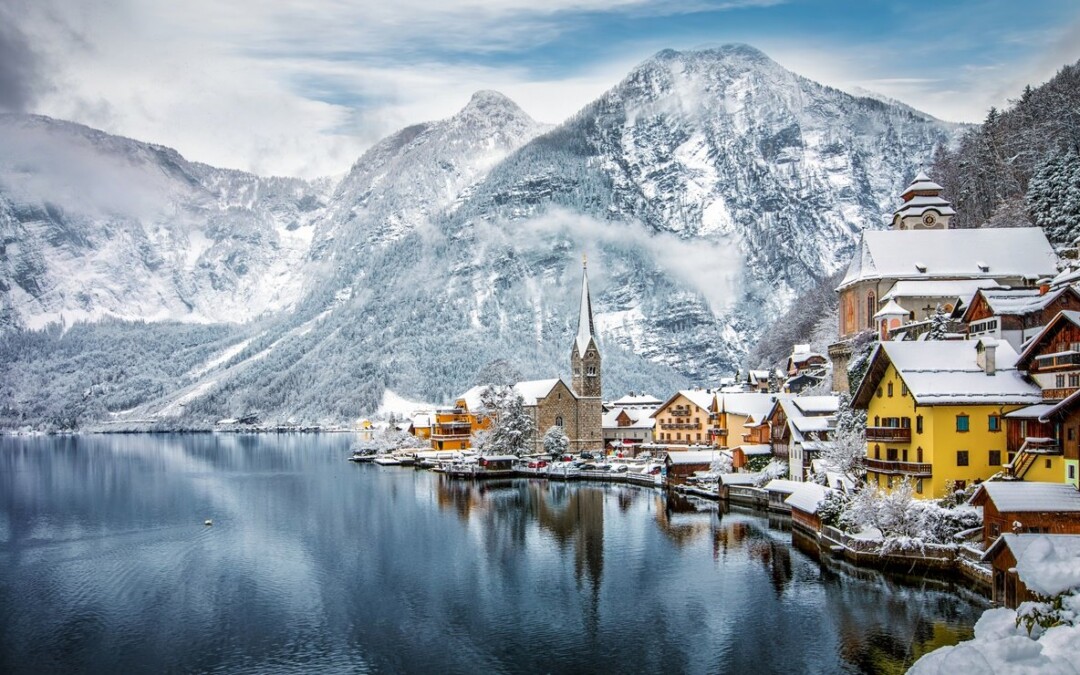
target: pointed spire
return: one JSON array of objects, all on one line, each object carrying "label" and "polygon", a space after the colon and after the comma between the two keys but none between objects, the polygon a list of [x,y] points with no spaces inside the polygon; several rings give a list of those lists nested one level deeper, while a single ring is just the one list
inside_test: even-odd
[{"label": "pointed spire", "polygon": [[595,336],[590,294],[589,293],[587,271],[587,259],[583,254],[583,275],[580,306],[579,320],[576,341],[576,345],[580,356],[584,355],[590,339]]}]

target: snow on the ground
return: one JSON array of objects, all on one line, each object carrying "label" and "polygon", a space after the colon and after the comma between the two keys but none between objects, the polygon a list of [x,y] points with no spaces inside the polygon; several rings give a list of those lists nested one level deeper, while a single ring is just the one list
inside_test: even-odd
[{"label": "snow on the ground", "polygon": [[249,338],[227,348],[211,359],[189,371],[188,375],[192,377],[198,377],[221,365],[234,357],[244,350],[249,345],[253,338]]},{"label": "snow on the ground", "polygon": [[401,417],[401,416],[410,417],[419,410],[431,409],[435,406],[427,403],[412,401],[405,398],[397,394],[390,389],[386,389],[379,407],[376,412],[376,416],[387,416],[391,414]]},{"label": "snow on the ground", "polygon": [[975,639],[954,646],[937,649],[918,660],[909,671],[907,675],[954,675],[972,673],[995,675],[1080,675],[1080,665],[1076,661],[1076,655],[1080,649],[1080,626],[1059,626],[1048,629],[1038,640],[1028,636],[1025,627],[1016,625],[1016,611],[1004,608],[986,610],[975,626]]}]

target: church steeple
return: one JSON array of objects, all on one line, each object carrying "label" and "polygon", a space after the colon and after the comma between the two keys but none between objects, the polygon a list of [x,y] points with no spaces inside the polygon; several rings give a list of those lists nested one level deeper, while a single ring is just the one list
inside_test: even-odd
[{"label": "church steeple", "polygon": [[587,259],[583,257],[583,272],[577,332],[572,349],[571,358],[573,377],[573,390],[579,397],[601,397],[601,391],[601,359],[595,335],[595,329],[588,283],[587,268]]}]

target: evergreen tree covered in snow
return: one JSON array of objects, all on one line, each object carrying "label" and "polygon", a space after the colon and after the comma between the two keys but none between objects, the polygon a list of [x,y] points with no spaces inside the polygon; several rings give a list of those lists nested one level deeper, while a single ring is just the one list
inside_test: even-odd
[{"label": "evergreen tree covered in snow", "polygon": [[1072,244],[1080,235],[1080,156],[1074,148],[1055,153],[1039,166],[1028,187],[1027,196],[1031,216],[1035,224],[1043,228],[1051,241],[1058,244]]},{"label": "evergreen tree covered in snow", "polygon": [[926,339],[929,340],[945,340],[949,332],[949,315],[938,305],[930,319],[930,324]]},{"label": "evergreen tree covered in snow", "polygon": [[561,426],[554,425],[545,432],[543,439],[543,444],[545,452],[552,455],[560,455],[564,454],[568,451],[570,443],[567,435]]},{"label": "evergreen tree covered in snow", "polygon": [[501,407],[496,414],[496,421],[485,449],[489,454],[506,455],[522,455],[528,447],[532,435],[535,431],[531,415],[524,408],[524,402],[521,396],[515,394],[504,399]]}]

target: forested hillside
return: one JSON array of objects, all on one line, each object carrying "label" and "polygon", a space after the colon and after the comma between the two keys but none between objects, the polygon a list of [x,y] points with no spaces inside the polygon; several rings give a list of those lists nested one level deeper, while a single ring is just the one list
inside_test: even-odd
[{"label": "forested hillside", "polygon": [[964,134],[954,149],[942,148],[936,154],[931,174],[944,188],[957,212],[951,223],[956,227],[1040,225],[1055,244],[1069,243],[1080,234],[1080,67],[1079,63],[1064,67],[1053,79],[1038,87],[1027,86],[1007,110],[990,109],[983,123]]}]

